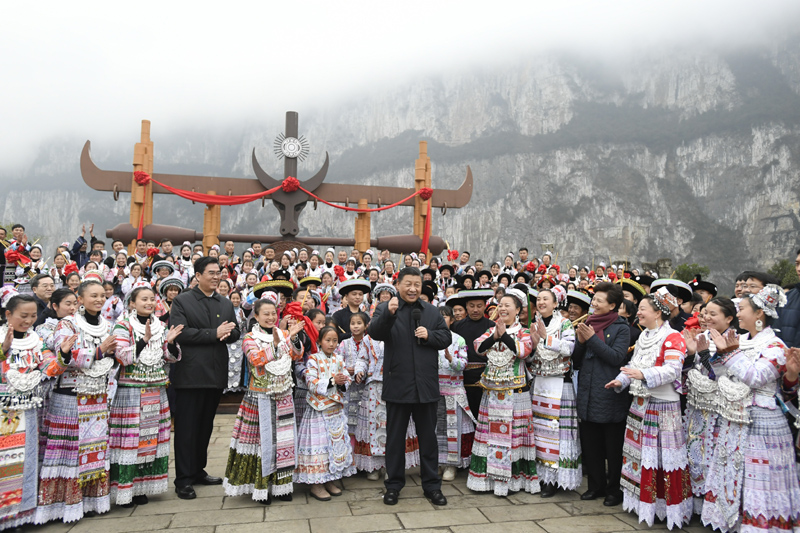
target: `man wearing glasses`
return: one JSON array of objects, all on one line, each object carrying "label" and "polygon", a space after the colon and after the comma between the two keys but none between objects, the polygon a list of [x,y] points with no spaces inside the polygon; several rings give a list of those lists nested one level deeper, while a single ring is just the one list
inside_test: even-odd
[{"label": "man wearing glasses", "polygon": [[174,299],[170,313],[170,325],[184,325],[183,330],[176,340],[181,349],[181,358],[175,365],[172,375],[172,384],[176,392],[174,411],[174,441],[176,477],[174,483],[178,497],[182,499],[193,499],[197,496],[192,485],[197,484],[209,485],[222,484],[222,479],[208,474],[205,470],[208,446],[213,429],[214,418],[223,390],[227,385],[228,351],[226,345],[235,342],[240,336],[231,302],[216,292],[220,279],[220,267],[216,258],[202,257],[194,262],[194,273],[197,286],[180,294]]}]

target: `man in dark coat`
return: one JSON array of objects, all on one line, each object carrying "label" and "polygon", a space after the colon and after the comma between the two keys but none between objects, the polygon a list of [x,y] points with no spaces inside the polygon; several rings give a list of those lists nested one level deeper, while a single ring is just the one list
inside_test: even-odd
[{"label": "man in dark coat", "polygon": [[45,312],[48,306],[50,298],[55,289],[54,279],[48,274],[38,274],[31,279],[30,286],[34,294],[34,299],[37,305],[37,319],[34,324],[34,328],[44,323],[46,319]]},{"label": "man in dark coat", "polygon": [[[385,343],[382,399],[386,402],[387,412],[386,468],[387,472],[385,504],[395,505],[405,482],[405,438],[410,416],[414,419],[420,447],[422,484],[425,496],[435,505],[446,505],[447,501],[441,491],[441,481],[438,475],[438,442],[436,434],[437,408],[439,399],[438,362],[438,351],[447,348],[451,342],[451,333],[437,308],[418,299],[422,289],[422,277],[418,268],[408,267],[399,271],[397,283],[398,296],[378,305],[368,328],[370,337]],[[416,310],[419,314],[418,325],[415,319]]]},{"label": "man in dark coat", "polygon": [[220,478],[209,476],[205,469],[207,462],[207,450],[213,429],[213,421],[223,390],[227,385],[228,354],[227,345],[238,340],[240,333],[237,327],[233,306],[230,301],[220,296],[216,291],[220,278],[220,267],[216,258],[202,257],[194,263],[195,278],[198,282],[197,287],[181,293],[173,301],[170,313],[170,324],[174,326],[183,325],[183,330],[176,340],[180,344],[182,352],[181,359],[175,366],[172,375],[172,385],[176,392],[176,404],[174,410],[176,486],[176,492],[181,499],[192,499],[197,496],[191,485],[197,483],[210,485],[223,483]]},{"label": "man in dark coat", "polygon": [[[594,312],[585,323],[579,324],[576,328],[577,339],[572,358],[578,373],[578,389],[576,399],[584,470],[588,478],[588,490],[581,496],[581,500],[592,500],[605,495],[604,506],[616,506],[623,502],[620,484],[625,429],[631,398],[629,394],[620,394],[611,389],[605,389],[605,385],[616,378],[621,369],[629,360],[628,354],[630,331],[627,321],[616,313],[623,298],[622,290],[619,285],[605,282],[597,284],[592,302]],[[606,461],[608,465],[608,475],[606,475]]]},{"label": "man in dark coat", "polygon": [[[468,368],[463,372],[465,385],[472,385],[479,381],[486,362],[486,357],[479,356],[475,350],[474,341],[496,324],[484,316],[487,301],[495,296],[491,289],[477,289],[475,290],[463,290],[458,293],[458,297],[448,301],[448,305],[461,305],[467,310],[467,317],[453,324],[452,331],[464,338],[467,347],[468,365],[472,364],[475,368]],[[474,386],[465,388],[469,406],[473,416],[477,419],[483,392],[481,387]]]}]

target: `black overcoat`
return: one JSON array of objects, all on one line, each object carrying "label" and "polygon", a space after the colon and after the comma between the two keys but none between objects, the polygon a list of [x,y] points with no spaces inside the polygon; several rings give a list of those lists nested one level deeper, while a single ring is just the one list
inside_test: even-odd
[{"label": "black overcoat", "polygon": [[[388,402],[405,403],[424,403],[439,401],[438,360],[438,351],[447,348],[452,342],[451,333],[439,312],[438,308],[420,300],[411,305],[398,297],[399,303],[398,308],[393,316],[388,309],[388,301],[378,305],[368,327],[368,332],[371,338],[384,342],[383,400]],[[416,307],[422,310],[420,325],[428,329],[428,338],[417,344],[417,339],[414,335],[415,326],[411,310]]]},{"label": "black overcoat", "polygon": [[239,340],[240,332],[236,326],[224,341],[217,340],[216,330],[225,321],[237,324],[232,303],[215,292],[209,298],[198,288],[193,288],[178,295],[173,301],[170,312],[170,326],[177,326],[182,324],[184,328],[176,340],[181,349],[181,360],[176,363],[172,372],[172,384],[176,389],[187,388],[204,388],[223,389],[227,387],[228,357],[227,345]]}]

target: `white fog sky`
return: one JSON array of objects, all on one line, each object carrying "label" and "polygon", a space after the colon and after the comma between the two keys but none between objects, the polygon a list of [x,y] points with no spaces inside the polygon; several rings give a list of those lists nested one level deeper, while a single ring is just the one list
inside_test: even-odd
[{"label": "white fog sky", "polygon": [[90,2],[4,2],[0,18],[0,168],[28,166],[39,142],[64,136],[130,139],[142,118],[150,118],[162,130],[197,125],[205,128],[282,114],[287,109],[327,106],[444,69],[484,67],[540,52],[567,49],[609,59],[654,46],[733,46],[765,40],[800,20],[800,4],[797,0],[561,1],[350,1],[184,1]]}]

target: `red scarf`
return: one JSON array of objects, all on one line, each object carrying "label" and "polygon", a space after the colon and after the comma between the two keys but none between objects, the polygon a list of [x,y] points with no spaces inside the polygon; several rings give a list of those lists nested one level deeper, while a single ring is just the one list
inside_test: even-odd
[{"label": "red scarf", "polygon": [[604,342],[605,342],[604,330],[618,319],[619,316],[617,312],[610,312],[604,315],[590,315],[587,319],[585,323],[593,328],[597,336]]}]

